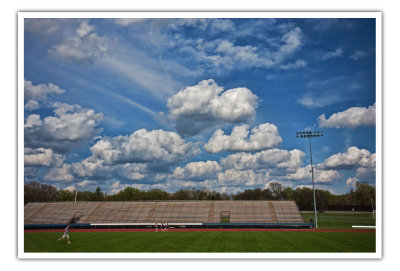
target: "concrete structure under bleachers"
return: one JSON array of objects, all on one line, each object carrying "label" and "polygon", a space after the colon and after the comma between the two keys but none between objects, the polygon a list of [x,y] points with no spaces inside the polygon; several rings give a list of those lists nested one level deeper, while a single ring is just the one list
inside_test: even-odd
[{"label": "concrete structure under bleachers", "polygon": [[177,223],[221,223],[220,215],[222,211],[228,211],[230,215],[229,219],[229,223],[261,223],[274,224],[297,223],[304,223],[299,211],[294,201],[139,201],[135,202],[64,202],[30,203],[24,206],[24,225],[45,224],[64,224],[71,223],[88,224],[114,224],[119,223],[123,224],[167,222],[170,224]]}]

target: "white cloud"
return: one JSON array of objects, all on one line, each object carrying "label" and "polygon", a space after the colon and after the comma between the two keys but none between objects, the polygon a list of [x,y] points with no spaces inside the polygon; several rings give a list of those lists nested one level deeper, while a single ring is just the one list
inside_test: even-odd
[{"label": "white cloud", "polygon": [[323,54],[319,57],[322,60],[326,60],[334,58],[342,57],[343,53],[343,49],[342,48],[338,48],[334,51],[330,51]]},{"label": "white cloud", "polygon": [[339,76],[337,77],[331,78],[323,80],[313,80],[307,83],[306,86],[307,91],[304,92],[301,97],[298,98],[298,102],[302,105],[310,109],[323,107],[345,101],[350,99],[356,96],[358,91],[362,89],[363,77],[354,78],[346,76]]},{"label": "white cloud", "polygon": [[375,126],[376,120],[376,108],[375,104],[367,108],[363,107],[352,107],[344,111],[332,114],[327,120],[325,114],[321,115],[318,119],[319,127],[338,128],[351,128],[353,129],[360,126]]},{"label": "white cloud", "polygon": [[59,88],[57,85],[50,83],[46,85],[46,84],[33,85],[31,81],[27,80],[24,80],[24,99],[27,100],[44,100],[46,99],[48,95],[55,94],[61,94],[65,92],[64,90]]},{"label": "white cloud", "polygon": [[60,44],[52,46],[48,51],[51,56],[61,61],[83,63],[91,63],[97,60],[105,55],[109,50],[111,46],[111,41],[104,37],[98,36],[98,34],[93,31],[94,27],[88,24],[87,21],[83,21],[77,29],[75,35],[68,37]]},{"label": "white cloud", "polygon": [[[120,180],[137,182],[142,183],[164,183],[168,175],[155,174],[158,172],[169,172],[171,166],[176,166],[192,156],[198,154],[199,150],[197,144],[185,142],[177,133],[160,130],[149,131],[142,129],[136,131],[130,135],[113,137],[113,138],[106,137],[96,142],[90,149],[92,154],[81,162],[77,162],[70,164],[65,164],[60,167],[51,169],[44,177],[45,180],[60,181],[68,181],[74,179],[80,179],[87,178],[101,180],[107,180],[115,178]],[[188,164],[185,168],[188,175],[190,171],[191,178],[197,178],[201,175],[206,176],[206,168],[218,167],[218,163],[209,161],[204,165],[201,164],[205,162]]]},{"label": "white cloud", "polygon": [[42,125],[42,121],[40,120],[40,116],[36,114],[30,114],[25,121],[24,126],[24,128],[32,128],[36,126],[40,126]]},{"label": "white cloud", "polygon": [[346,181],[346,185],[349,190],[351,189],[355,190],[356,188],[356,184],[360,182],[358,178],[356,177],[352,177],[354,178],[348,178]]},{"label": "white cloud", "polygon": [[67,190],[71,192],[72,192],[76,191],[76,187],[74,185],[70,185],[72,186],[69,186],[63,189],[63,190]]},{"label": "white cloud", "polygon": [[198,154],[199,150],[195,144],[191,143],[186,143],[177,133],[161,130],[156,130],[148,131],[145,129],[140,129],[128,136],[119,136],[112,138],[105,137],[90,148],[93,159],[101,160],[108,165],[126,163],[147,163],[152,169],[167,170],[169,166],[176,165],[192,155]]},{"label": "white cloud", "polygon": [[369,55],[365,52],[358,50],[357,50],[349,57],[352,59],[356,61],[365,57]]},{"label": "white cloud", "polygon": [[[193,60],[199,63],[209,71],[218,73],[222,73],[228,70],[241,70],[255,67],[268,69],[273,68],[291,69],[304,67],[307,64],[302,59],[289,64],[282,64],[289,59],[300,49],[303,44],[303,35],[302,30],[298,27],[291,27],[288,29],[282,29],[284,33],[281,37],[273,40],[273,42],[267,41],[267,46],[259,47],[255,45],[245,44],[237,44],[232,37],[227,38],[223,37],[215,40],[195,39],[186,39],[179,37],[179,47],[178,51]],[[269,34],[261,35],[259,31],[252,32],[240,30],[234,33],[235,37],[244,36],[257,36],[258,39],[264,39]],[[235,27],[226,23],[230,21],[225,21],[226,29]],[[234,32],[232,29],[228,32]],[[256,24],[254,27],[257,28]]]},{"label": "white cloud", "polygon": [[82,38],[86,36],[95,29],[94,28],[94,27],[90,25],[89,25],[87,21],[83,21],[80,25],[76,32],[78,35],[78,36]]},{"label": "white cloud", "polygon": [[56,102],[52,106],[56,115],[47,117],[40,121],[40,115],[29,115],[25,123],[25,146],[30,147],[41,147],[50,148],[58,152],[64,153],[81,144],[90,140],[94,135],[100,131],[97,126],[103,117],[103,113],[97,113],[92,109],[88,109],[82,108],[78,105],[72,105]]},{"label": "white cloud", "polygon": [[39,108],[40,107],[38,102],[34,100],[30,100],[25,104],[24,109],[24,110],[29,111],[35,110]]},{"label": "white cloud", "polygon": [[300,150],[295,149],[290,151],[286,150],[275,149],[271,149],[252,154],[242,152],[233,154],[221,159],[220,163],[223,167],[228,169],[233,168],[237,170],[252,169],[269,169],[278,168],[290,170],[295,170],[302,165],[302,158],[306,155]]},{"label": "white cloud", "polygon": [[275,62],[280,62],[290,56],[295,52],[300,49],[303,43],[303,35],[302,31],[299,27],[295,27],[288,32],[283,35],[281,39],[283,43],[280,47],[278,51],[272,54],[273,58],[274,58]]},{"label": "white cloud", "polygon": [[[315,183],[326,183],[331,182],[335,179],[337,179],[341,177],[341,175],[338,171],[334,170],[325,170],[314,167],[314,179]],[[302,168],[298,168],[295,173],[288,174],[286,177],[287,179],[296,180],[303,180],[307,179],[310,180],[312,176],[311,171],[311,167],[310,165]]]},{"label": "white cloud", "polygon": [[319,108],[323,107],[343,101],[344,98],[340,95],[336,93],[328,94],[317,95],[311,92],[306,92],[298,101],[299,103],[304,106],[311,109],[315,108]]},{"label": "white cloud", "polygon": [[333,155],[329,157],[321,164],[321,168],[326,169],[334,169],[338,170],[342,169],[346,169],[350,170],[360,168],[358,167],[369,168],[375,168],[376,162],[376,154],[371,154],[368,150],[364,149],[360,149],[354,146],[347,149],[347,153],[340,153]]},{"label": "white cloud", "polygon": [[70,170],[69,165],[68,165],[65,164],[60,167],[53,168],[49,171],[43,176],[43,180],[47,181],[56,182],[71,182],[75,180],[75,178],[70,172]]},{"label": "white cloud", "polygon": [[277,147],[282,141],[282,139],[279,135],[277,127],[274,124],[264,123],[252,129],[249,137],[249,126],[247,125],[235,126],[232,131],[231,135],[225,135],[221,128],[214,132],[214,133],[209,140],[204,146],[204,148],[207,152],[214,153],[225,151],[258,151],[271,148]]},{"label": "white cloud", "polygon": [[61,27],[62,20],[57,19],[37,18],[25,18],[24,21],[24,28],[27,33],[31,33],[32,34],[40,40],[42,41],[46,40],[59,31]]},{"label": "white cloud", "polygon": [[264,185],[268,181],[270,177],[268,172],[266,173],[257,173],[253,170],[243,170],[229,169],[225,171],[218,173],[218,186],[234,186],[238,187],[243,186],[257,186]]},{"label": "white cloud", "polygon": [[24,165],[25,167],[30,166],[43,166],[47,167],[52,166],[60,166],[63,162],[65,160],[65,156],[63,155],[58,154],[54,153],[51,149],[39,148],[35,149],[29,148],[24,148]]},{"label": "white cloud", "polygon": [[307,62],[303,60],[297,60],[297,61],[293,63],[289,63],[284,65],[280,65],[279,68],[283,70],[292,70],[302,68],[307,66]]},{"label": "white cloud", "polygon": [[113,165],[108,165],[102,160],[96,159],[92,157],[89,157],[80,162],[73,163],[68,165],[70,174],[72,174],[78,178],[94,178],[100,180],[105,180],[115,178],[126,180],[135,181],[141,180],[146,178],[147,176],[146,172],[148,171],[146,164],[142,163],[128,163]]},{"label": "white cloud", "polygon": [[85,180],[84,181],[78,182],[77,185],[82,188],[92,184],[93,184],[97,183],[95,181]]},{"label": "white cloud", "polygon": [[115,23],[121,26],[128,26],[132,24],[142,23],[143,22],[149,19],[145,18],[118,18],[113,20]]},{"label": "white cloud", "polygon": [[219,87],[212,79],[200,81],[197,85],[187,87],[181,90],[172,97],[168,99],[167,104],[169,111],[168,117],[173,120],[179,133],[185,135],[194,135],[199,133],[203,130],[222,123],[235,123],[246,122],[255,116],[255,110],[258,105],[258,97],[246,88],[240,88],[230,89],[224,92],[222,87]]},{"label": "white cloud", "polygon": [[211,27],[213,31],[220,32],[218,31],[224,32],[231,31],[235,31],[235,26],[233,22],[231,20],[227,19],[213,19],[211,23]]},{"label": "white cloud", "polygon": [[182,167],[177,167],[174,171],[172,175],[173,178],[188,180],[201,180],[210,179],[215,177],[217,173],[221,171],[221,167],[219,165],[216,161],[207,161],[205,162],[201,161],[199,162],[194,162],[188,163],[185,167],[181,168]]}]

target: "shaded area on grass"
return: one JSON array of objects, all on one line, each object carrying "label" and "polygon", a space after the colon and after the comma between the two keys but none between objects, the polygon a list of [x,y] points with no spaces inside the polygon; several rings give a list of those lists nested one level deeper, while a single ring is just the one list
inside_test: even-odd
[{"label": "shaded area on grass", "polygon": [[60,234],[56,232],[25,233],[25,252],[375,252],[375,234],[362,232],[310,232],[246,231],[235,232],[229,231],[208,231],[206,232],[76,232],[71,235],[72,244],[69,245],[61,241],[57,243],[56,240]]}]

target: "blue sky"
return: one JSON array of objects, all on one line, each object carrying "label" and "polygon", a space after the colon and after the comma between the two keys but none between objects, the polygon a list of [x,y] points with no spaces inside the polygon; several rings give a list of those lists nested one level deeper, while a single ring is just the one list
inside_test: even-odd
[{"label": "blue sky", "polygon": [[296,131],[323,130],[326,136],[312,140],[316,187],[340,194],[347,192],[358,182],[375,183],[375,99],[375,19],[101,19],[43,19],[25,19],[24,34],[24,107],[25,182],[36,181],[53,185],[63,189],[93,190],[98,185],[109,195],[130,186],[145,190],[157,188],[172,192],[184,188],[210,189],[221,192],[234,193],[250,188],[267,188],[269,183],[278,182],[293,189],[311,185],[309,146],[306,140],[296,138]]}]

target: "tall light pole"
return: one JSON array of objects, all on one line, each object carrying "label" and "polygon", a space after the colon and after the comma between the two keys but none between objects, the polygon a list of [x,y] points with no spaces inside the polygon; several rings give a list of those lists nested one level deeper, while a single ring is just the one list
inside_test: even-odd
[{"label": "tall light pole", "polygon": [[318,131],[310,132],[312,131],[308,131],[304,132],[296,132],[296,137],[299,138],[308,138],[309,142],[310,152],[310,157],[311,169],[310,171],[312,175],[313,196],[314,207],[315,227],[316,229],[318,226],[317,216],[316,207],[316,198],[315,193],[314,176],[314,172],[312,160],[312,155],[311,138],[314,137],[322,137],[323,135],[323,131]]}]

